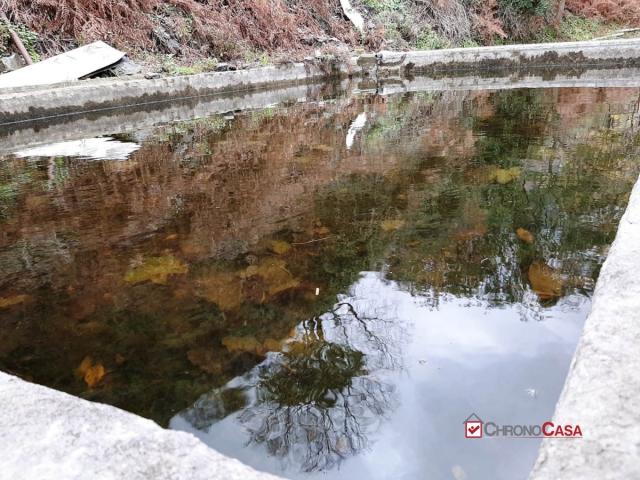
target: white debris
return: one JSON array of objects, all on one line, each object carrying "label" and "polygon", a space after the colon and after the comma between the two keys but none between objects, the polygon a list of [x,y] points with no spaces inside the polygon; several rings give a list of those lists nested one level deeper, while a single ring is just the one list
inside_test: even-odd
[{"label": "white debris", "polygon": [[459,465],[454,465],[451,470],[454,480],[465,480],[467,479],[467,475],[463,468]]},{"label": "white debris", "polygon": [[105,160],[127,160],[131,154],[140,148],[140,145],[134,142],[123,142],[110,137],[97,137],[49,144],[21,150],[13,153],[19,158],[30,157],[44,157],[59,156],[76,157],[84,159]]},{"label": "white debris", "polygon": [[77,80],[90,74],[110,66],[122,59],[125,53],[118,50],[101,41],[98,41],[61,54],[5,74],[0,75],[0,88],[18,87],[62,83]]},{"label": "white debris", "polygon": [[351,124],[348,130],[346,137],[346,145],[347,149],[351,149],[354,143],[355,137],[357,133],[365,126],[367,119],[366,112],[361,112],[357,117]]},{"label": "white debris", "polygon": [[360,13],[350,4],[349,0],[340,0],[341,6],[345,14],[355,27],[361,34],[364,33],[364,26],[365,24],[364,19]]}]

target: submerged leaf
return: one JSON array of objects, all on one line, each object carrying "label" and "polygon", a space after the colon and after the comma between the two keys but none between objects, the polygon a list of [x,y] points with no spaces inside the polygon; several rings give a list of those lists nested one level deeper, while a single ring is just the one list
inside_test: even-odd
[{"label": "submerged leaf", "polygon": [[[259,275],[265,281],[268,295],[275,295],[281,292],[298,287],[300,283],[286,268],[286,264],[283,260],[272,258],[262,260],[258,265],[249,266],[243,273],[247,276]],[[251,274],[248,273],[251,268]]]},{"label": "submerged leaf", "polygon": [[98,384],[102,380],[106,373],[106,371],[103,365],[98,363],[90,367],[86,372],[84,376],[84,380],[91,389]]},{"label": "submerged leaf", "polygon": [[93,364],[93,360],[90,356],[86,356],[82,361],[75,371],[77,377],[79,378],[83,378],[86,373]]},{"label": "submerged leaf", "polygon": [[535,293],[539,296],[541,300],[548,300],[562,296],[564,281],[559,273],[554,269],[542,262],[536,262],[531,264],[528,270],[528,276],[531,286]]},{"label": "submerged leaf", "polygon": [[75,373],[78,378],[83,378],[86,384],[91,388],[92,388],[98,384],[106,374],[106,370],[102,364],[98,363],[94,365],[91,356],[86,356],[75,370]]},{"label": "submerged leaf", "polygon": [[215,304],[223,311],[229,311],[234,309],[241,305],[244,300],[242,290],[241,278],[233,272],[216,272],[214,274],[199,278],[197,282],[198,286],[198,295]]},{"label": "submerged leaf", "polygon": [[279,240],[274,240],[272,241],[271,242],[271,247],[270,247],[273,252],[279,255],[286,253],[291,249],[291,245],[287,242]]},{"label": "submerged leaf", "polygon": [[0,308],[7,308],[11,306],[23,303],[29,299],[29,295],[22,294],[20,295],[16,295],[5,297],[0,297]]},{"label": "submerged leaf", "polygon": [[381,229],[386,232],[397,230],[401,228],[405,225],[405,221],[401,219],[389,219],[381,222]]},{"label": "submerged leaf", "polygon": [[516,231],[516,235],[517,235],[519,239],[526,243],[531,244],[534,242],[534,235],[529,231],[523,228],[518,228]]},{"label": "submerged leaf", "polygon": [[491,173],[490,178],[493,181],[499,184],[505,184],[509,183],[518,178],[521,174],[521,167],[512,167],[508,169],[496,169]]},{"label": "submerged leaf", "polygon": [[259,348],[259,343],[255,337],[243,337],[227,336],[222,338],[222,343],[229,351],[233,352],[237,351],[246,352],[254,352]]},{"label": "submerged leaf", "polygon": [[330,229],[325,226],[318,226],[313,229],[313,233],[318,236],[325,236],[329,234],[330,233]]},{"label": "submerged leaf", "polygon": [[124,280],[128,283],[134,284],[149,281],[156,284],[166,284],[169,276],[176,274],[184,274],[188,272],[188,267],[182,261],[171,255],[163,255],[165,256],[152,257],[145,260],[142,264],[131,269],[126,274]]},{"label": "submerged leaf", "polygon": [[227,336],[222,339],[222,344],[231,352],[245,352],[254,353],[258,355],[264,355],[270,351],[278,351],[282,349],[283,342],[272,338],[268,338],[261,342],[254,337],[241,337]]}]

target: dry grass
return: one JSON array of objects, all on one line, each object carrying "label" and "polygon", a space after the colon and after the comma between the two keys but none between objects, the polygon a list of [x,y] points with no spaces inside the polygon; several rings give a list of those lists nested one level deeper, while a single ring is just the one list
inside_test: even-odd
[{"label": "dry grass", "polygon": [[586,17],[597,18],[608,21],[615,22],[621,25],[640,27],[640,0],[566,0],[566,8],[574,14]]},{"label": "dry grass", "polygon": [[41,35],[54,35],[63,42],[72,39],[84,43],[100,39],[129,51],[146,50],[173,53],[168,51],[167,40],[174,40],[179,44],[182,56],[214,55],[222,59],[235,58],[248,51],[280,52],[300,50],[305,43],[300,39],[321,35],[333,36],[347,43],[355,43],[356,37],[349,24],[342,16],[339,3],[328,0],[93,0],[0,0],[3,8],[12,20],[23,24]]}]

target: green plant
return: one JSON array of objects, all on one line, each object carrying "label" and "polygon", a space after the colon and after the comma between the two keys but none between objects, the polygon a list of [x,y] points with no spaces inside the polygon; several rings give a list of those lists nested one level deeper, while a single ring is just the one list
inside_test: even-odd
[{"label": "green plant", "polygon": [[[30,30],[24,25],[19,24],[11,26],[23,43],[32,60],[36,61],[36,62],[40,60],[40,55],[37,50],[38,39],[38,35],[34,32]],[[10,52],[8,46],[11,41],[9,24],[8,26],[5,22],[0,21],[0,54],[5,54]]]},{"label": "green plant", "polygon": [[0,22],[0,55],[3,55],[9,52],[7,47],[9,43],[10,39],[10,33],[8,27],[2,22]]},{"label": "green plant", "polygon": [[37,62],[40,61],[40,55],[37,50],[38,36],[36,33],[30,30],[25,26],[20,24],[16,26],[14,24],[14,29],[22,41],[26,49],[33,61]]},{"label": "green plant", "polygon": [[466,39],[461,42],[460,47],[466,48],[470,48],[479,47],[480,45],[478,42],[472,39]]},{"label": "green plant", "polygon": [[416,40],[415,45],[416,49],[427,50],[448,48],[452,45],[448,40],[440,36],[434,31],[429,29],[430,30],[425,30],[420,33]]},{"label": "green plant", "polygon": [[162,70],[171,75],[191,75],[213,70],[217,65],[217,59],[213,58],[209,58],[195,62],[191,65],[181,65],[177,64],[173,55],[164,55],[162,62]]},{"label": "green plant", "polygon": [[574,15],[570,13],[566,13],[559,27],[546,26],[535,39],[540,42],[563,41],[577,41],[586,40],[605,35],[610,32],[616,30],[619,26],[612,24],[606,24],[600,20],[593,18],[585,18]]},{"label": "green plant", "polygon": [[552,0],[499,0],[500,9],[504,11],[509,10],[519,13],[524,13],[536,15],[546,15],[551,10],[552,4]]},{"label": "green plant", "polygon": [[267,54],[268,53],[251,50],[245,53],[244,58],[245,63],[257,63],[262,66],[266,66],[271,64],[271,60]]},{"label": "green plant", "polygon": [[377,13],[385,11],[396,11],[402,9],[403,5],[402,6],[403,0],[362,0],[365,7]]}]

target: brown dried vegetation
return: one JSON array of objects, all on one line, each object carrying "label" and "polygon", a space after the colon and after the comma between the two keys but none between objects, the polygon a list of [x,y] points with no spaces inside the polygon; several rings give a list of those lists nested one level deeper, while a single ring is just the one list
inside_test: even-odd
[{"label": "brown dried vegetation", "polygon": [[636,0],[566,0],[566,9],[577,15],[588,17],[593,17],[618,23],[622,25],[636,26],[640,26],[640,1]]},{"label": "brown dried vegetation", "polygon": [[[242,52],[259,50],[269,52],[296,51],[304,48],[304,40],[312,41],[315,36],[331,36],[348,43],[354,41],[356,37],[348,22],[342,16],[339,3],[322,0],[165,0],[5,0],[3,5],[12,21],[24,24],[37,33],[43,35],[55,34],[59,41],[69,43],[102,40],[129,51],[146,50],[190,56],[197,55],[214,55],[222,59],[237,57]],[[55,45],[48,46],[55,50]]]}]

